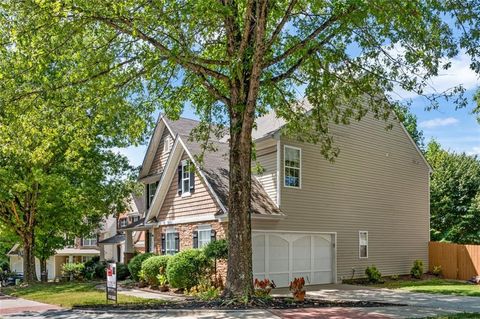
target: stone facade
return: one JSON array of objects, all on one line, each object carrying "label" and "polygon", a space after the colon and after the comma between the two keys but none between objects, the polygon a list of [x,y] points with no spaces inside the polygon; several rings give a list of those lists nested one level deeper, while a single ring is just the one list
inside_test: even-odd
[{"label": "stone facade", "polygon": [[[225,239],[227,236],[227,222],[221,223],[217,221],[211,221],[205,222],[189,223],[165,226],[162,226],[154,229],[154,237],[155,253],[160,255],[162,253],[161,240],[162,233],[164,233],[169,229],[175,229],[175,232],[179,232],[180,244],[180,251],[191,248],[193,248],[193,232],[197,230],[199,226],[203,225],[207,225],[211,226],[212,230],[216,230],[216,239]],[[217,274],[221,276],[223,282],[225,282],[226,275],[227,269],[227,262],[218,261],[217,264]]]}]

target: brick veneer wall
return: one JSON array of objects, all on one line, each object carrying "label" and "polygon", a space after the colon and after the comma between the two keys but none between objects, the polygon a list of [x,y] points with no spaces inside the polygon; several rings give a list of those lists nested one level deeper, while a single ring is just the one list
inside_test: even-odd
[{"label": "brick veneer wall", "polygon": [[[212,222],[192,223],[181,224],[169,226],[162,226],[154,229],[154,240],[155,250],[156,254],[161,254],[162,249],[161,244],[161,235],[166,232],[167,228],[173,228],[179,233],[180,241],[180,251],[190,248],[193,248],[193,232],[197,230],[198,226],[203,225],[210,225],[212,229],[216,231],[216,239],[223,239],[227,237],[227,223],[221,223],[217,221],[210,221]],[[217,264],[217,272],[222,278],[223,282],[225,282],[226,275],[227,269],[227,262],[218,261]]]}]

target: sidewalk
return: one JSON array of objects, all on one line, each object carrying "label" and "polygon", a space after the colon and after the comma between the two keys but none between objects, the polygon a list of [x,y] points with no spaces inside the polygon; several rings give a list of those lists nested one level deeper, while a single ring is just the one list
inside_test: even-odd
[{"label": "sidewalk", "polygon": [[[159,292],[153,291],[149,291],[138,289],[126,288],[122,287],[118,287],[117,292],[119,294],[141,298],[148,299],[162,300],[169,301],[181,301],[185,300],[185,297],[181,295],[177,296],[174,296],[170,294]],[[105,291],[106,288],[104,284],[94,287],[99,290]]]},{"label": "sidewalk", "polygon": [[38,302],[27,300],[21,298],[17,298],[0,294],[0,316],[5,315],[9,315],[13,314],[22,313],[43,312],[49,310],[58,310],[63,308],[55,305],[46,304]]}]

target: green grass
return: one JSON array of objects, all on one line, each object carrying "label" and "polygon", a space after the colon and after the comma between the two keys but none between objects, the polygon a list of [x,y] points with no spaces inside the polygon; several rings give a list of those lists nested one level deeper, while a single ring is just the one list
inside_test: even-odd
[{"label": "green grass", "polygon": [[424,318],[425,319],[479,319],[480,317],[480,313],[458,313],[460,314],[444,315],[440,315],[440,316]]},{"label": "green grass", "polygon": [[[91,283],[76,282],[74,283],[60,283],[34,284],[27,287],[22,287],[2,288],[1,292],[13,296],[44,303],[58,305],[64,307],[101,305],[106,304],[106,292],[94,288],[99,282]],[[167,301],[158,300],[154,300],[135,297],[123,295],[118,293],[118,304],[139,304],[164,303]]]},{"label": "green grass", "polygon": [[436,279],[432,279],[430,280],[425,280],[411,281],[407,280],[389,281],[383,284],[375,285],[378,287],[393,289],[399,289],[414,292],[441,294],[449,295],[470,296],[480,297],[480,285],[468,284],[460,281]]}]

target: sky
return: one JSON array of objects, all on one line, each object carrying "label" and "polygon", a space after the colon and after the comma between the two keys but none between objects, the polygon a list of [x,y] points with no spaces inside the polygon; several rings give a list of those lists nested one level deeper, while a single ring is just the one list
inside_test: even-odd
[{"label": "sky", "polygon": [[[470,155],[480,155],[480,125],[477,121],[478,116],[471,113],[475,105],[473,98],[476,91],[480,89],[480,79],[478,75],[469,68],[470,59],[466,54],[462,53],[451,60],[452,64],[451,68],[447,70],[442,70],[439,75],[430,82],[431,91],[426,93],[433,93],[433,90],[441,92],[460,84],[466,89],[465,95],[469,102],[468,107],[457,110],[452,102],[442,101],[439,108],[434,110],[426,110],[430,104],[427,100],[412,93],[399,91],[395,92],[398,100],[412,100],[410,111],[417,116],[419,128],[423,131],[426,143],[433,139],[440,143],[446,149],[457,152],[464,152]],[[120,153],[128,157],[132,165],[137,166],[141,165],[146,151],[147,145],[142,146],[117,149]],[[182,117],[197,119],[191,107],[185,107]],[[158,117],[158,112],[153,116]]]}]

